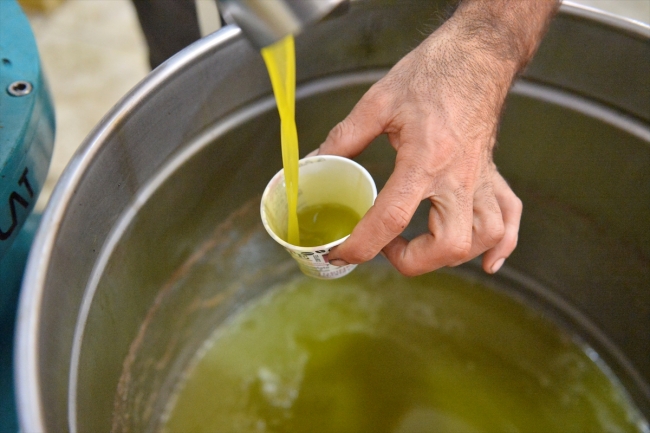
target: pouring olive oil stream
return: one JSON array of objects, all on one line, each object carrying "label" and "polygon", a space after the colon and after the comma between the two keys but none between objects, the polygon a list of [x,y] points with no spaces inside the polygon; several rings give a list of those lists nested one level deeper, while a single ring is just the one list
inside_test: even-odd
[{"label": "pouring olive oil stream", "polygon": [[290,35],[261,50],[271,81],[277,105],[281,123],[281,139],[282,157],[287,197],[288,242],[294,245],[300,245],[300,236],[297,212],[298,190],[298,168],[299,152],[297,130],[295,119],[295,52],[293,35]]},{"label": "pouring olive oil stream", "polygon": [[281,123],[281,139],[282,157],[287,199],[287,207],[288,233],[286,241],[293,245],[309,247],[324,245],[349,235],[360,219],[359,215],[347,206],[331,203],[312,205],[298,211],[299,151],[297,129],[295,119],[295,49],[293,36],[290,35],[261,50],[271,81],[276,100]]}]

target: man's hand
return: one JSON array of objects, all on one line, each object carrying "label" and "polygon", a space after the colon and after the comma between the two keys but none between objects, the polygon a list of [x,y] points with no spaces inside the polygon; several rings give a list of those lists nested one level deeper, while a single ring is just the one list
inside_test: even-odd
[{"label": "man's hand", "polygon": [[[557,6],[557,0],[468,0],[461,3],[453,16],[435,32],[395,65],[387,75],[370,88],[347,117],[334,128],[317,153],[354,157],[363,151],[375,137],[385,132],[397,152],[394,172],[370,209],[346,241],[329,254],[332,264],[360,263],[370,260],[381,251],[400,272],[410,276],[425,273],[442,267],[459,265],[484,253],[483,268],[488,273],[495,273],[516,247],[522,204],[497,171],[492,158],[498,124],[505,98],[515,76],[530,60]],[[420,202],[426,199],[431,202],[428,225],[429,231],[409,241],[399,236],[407,226]]]}]

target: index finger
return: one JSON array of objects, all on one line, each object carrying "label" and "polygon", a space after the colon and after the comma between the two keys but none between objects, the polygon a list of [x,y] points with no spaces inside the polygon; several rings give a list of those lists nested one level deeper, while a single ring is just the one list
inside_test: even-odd
[{"label": "index finger", "polygon": [[472,202],[469,194],[463,194],[459,188],[452,193],[442,194],[434,201],[429,212],[429,233],[424,233],[409,241],[401,237],[397,238],[384,249],[387,258],[403,275],[414,276],[433,271],[444,266],[452,266],[456,263],[463,263],[471,258],[473,241],[472,220],[473,213]]},{"label": "index finger", "polygon": [[429,184],[429,179],[418,165],[414,163],[398,162],[393,173],[377,197],[374,204],[353,230],[349,238],[330,252],[330,259],[342,259],[349,263],[361,263],[371,260],[390,242],[404,231],[411,219],[423,197],[424,192]]}]

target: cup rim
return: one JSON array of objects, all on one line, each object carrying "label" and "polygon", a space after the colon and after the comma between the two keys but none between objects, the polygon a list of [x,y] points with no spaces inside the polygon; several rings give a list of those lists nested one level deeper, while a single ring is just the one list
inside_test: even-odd
[{"label": "cup rim", "polygon": [[[267,184],[261,198],[260,207],[260,212],[263,225],[268,234],[278,243],[288,250],[299,252],[314,252],[322,250],[328,250],[344,242],[350,235],[338,239],[327,244],[311,247],[298,246],[287,242],[280,238],[271,228],[264,209],[264,203],[270,192],[270,186],[284,178],[284,169],[280,169],[271,179]],[[322,160],[337,160],[355,166],[369,181],[372,188],[373,200],[373,204],[377,196],[377,189],[374,180],[366,168],[352,159],[336,155],[315,155],[300,159],[298,163],[299,167]]]}]

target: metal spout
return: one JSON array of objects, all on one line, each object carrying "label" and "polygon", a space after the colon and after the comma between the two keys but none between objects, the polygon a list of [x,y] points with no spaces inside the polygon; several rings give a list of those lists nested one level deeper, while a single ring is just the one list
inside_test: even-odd
[{"label": "metal spout", "polygon": [[258,48],[266,47],[290,34],[297,34],[306,26],[322,19],[340,7],[345,7],[348,0],[218,0],[219,9],[227,23],[238,25],[250,41]]}]

